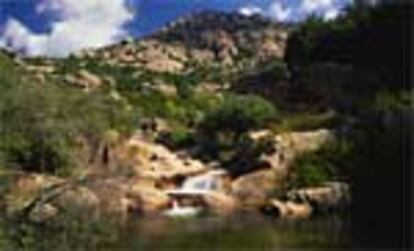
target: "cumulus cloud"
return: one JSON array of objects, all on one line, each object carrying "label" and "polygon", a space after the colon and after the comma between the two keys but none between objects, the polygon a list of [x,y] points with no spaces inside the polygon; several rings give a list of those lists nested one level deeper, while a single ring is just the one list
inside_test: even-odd
[{"label": "cumulus cloud", "polygon": [[303,0],[301,5],[300,8],[303,12],[308,13],[310,13],[318,10],[325,9],[332,7],[334,4],[334,0]]},{"label": "cumulus cloud", "polygon": [[251,16],[257,14],[262,14],[263,12],[263,11],[260,7],[253,5],[249,5],[242,7],[237,11],[241,14],[245,16]]},{"label": "cumulus cloud", "polygon": [[338,4],[338,0],[302,0],[302,2],[299,8],[301,12],[305,15],[307,15],[313,13],[318,13],[326,20],[330,20],[334,19],[339,16],[340,12],[337,5]]},{"label": "cumulus cloud", "polygon": [[243,6],[238,12],[246,16],[250,16],[256,14],[260,14],[270,18],[276,21],[284,22],[291,20],[296,20],[299,16],[299,18],[315,13],[322,16],[326,20],[331,20],[336,18],[340,14],[340,10],[338,8],[338,4],[339,0],[301,0],[298,5],[289,5],[285,4],[280,0],[272,0],[269,4],[264,6],[251,5]]},{"label": "cumulus cloud", "polygon": [[340,14],[338,9],[332,8],[328,10],[327,10],[323,17],[325,21],[326,20],[331,20],[337,18],[339,14]]},{"label": "cumulus cloud", "polygon": [[288,7],[284,7],[281,3],[277,2],[273,2],[269,7],[266,13],[267,15],[268,16],[273,19],[279,21],[285,21],[289,19],[292,13],[292,9]]},{"label": "cumulus cloud", "polygon": [[274,1],[264,8],[261,8],[257,6],[253,5],[248,5],[243,7],[239,9],[239,13],[246,16],[251,16],[255,14],[260,14],[268,17],[274,20],[279,21],[285,21],[289,18],[292,13],[292,9],[288,7],[284,7],[281,3],[277,1]]},{"label": "cumulus cloud", "polygon": [[104,46],[127,36],[127,32],[123,26],[134,17],[128,9],[124,0],[83,0],[79,1],[69,0],[42,0],[36,5],[36,13],[51,16],[53,19],[50,32],[42,34],[33,33],[24,25],[17,20],[11,19],[6,22],[2,36],[3,43],[8,47],[14,50],[22,52],[30,56],[44,55],[53,56],[65,56],[72,52],[78,51],[84,48]]}]

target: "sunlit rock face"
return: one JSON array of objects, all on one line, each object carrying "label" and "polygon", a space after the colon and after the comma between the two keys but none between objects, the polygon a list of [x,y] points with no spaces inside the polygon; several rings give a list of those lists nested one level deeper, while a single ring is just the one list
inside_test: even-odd
[{"label": "sunlit rock face", "polygon": [[218,64],[224,67],[242,67],[241,64],[251,65],[274,58],[283,58],[288,34],[285,27],[270,20],[259,16],[245,16],[241,14],[207,11],[183,17],[169,24],[157,32],[141,39],[135,40],[128,39],[121,43],[97,50],[83,50],[74,56],[81,58],[94,58],[106,60],[109,64],[120,65],[127,65],[156,72],[183,73],[197,65],[209,65]]}]

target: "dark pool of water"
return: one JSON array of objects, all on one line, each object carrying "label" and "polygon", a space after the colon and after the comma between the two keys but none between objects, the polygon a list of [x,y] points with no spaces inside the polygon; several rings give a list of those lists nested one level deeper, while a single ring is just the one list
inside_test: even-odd
[{"label": "dark pool of water", "polygon": [[352,246],[348,221],[343,217],[338,216],[320,217],[309,220],[295,221],[277,220],[254,214],[241,214],[228,217],[219,217],[207,216],[194,218],[176,219],[161,217],[155,217],[135,218],[128,220],[128,223],[121,226],[113,226],[88,223],[87,227],[82,224],[74,224],[67,228],[48,229],[40,226],[20,226],[18,231],[12,231],[16,226],[2,224],[0,228],[0,250],[10,251],[19,250],[57,250],[61,251],[70,250],[109,250],[113,251],[148,250],[207,250],[211,251],[246,250],[279,250],[283,248],[291,248],[311,250],[316,250],[328,248],[336,250]]}]

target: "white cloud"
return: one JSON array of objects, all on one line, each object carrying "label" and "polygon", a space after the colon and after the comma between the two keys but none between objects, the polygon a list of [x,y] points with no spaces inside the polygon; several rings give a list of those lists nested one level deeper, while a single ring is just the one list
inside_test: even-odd
[{"label": "white cloud", "polygon": [[272,2],[265,8],[264,9],[254,5],[248,5],[243,7],[238,10],[239,13],[246,16],[251,16],[255,14],[260,14],[268,17],[274,20],[279,21],[285,21],[289,18],[292,13],[292,9],[288,7],[285,8],[281,3],[276,0]]},{"label": "white cloud", "polygon": [[328,10],[327,10],[324,15],[324,20],[331,20],[336,18],[340,14],[338,9],[332,8]]},{"label": "white cloud", "polygon": [[269,7],[266,13],[267,15],[268,16],[273,19],[279,21],[285,21],[289,19],[292,13],[292,9],[288,7],[285,8],[281,3],[277,2],[273,2]]},{"label": "white cloud", "polygon": [[304,15],[308,15],[312,13],[317,13],[322,16],[325,20],[331,20],[337,18],[341,13],[340,9],[338,7],[339,1],[337,0],[302,0],[302,2],[300,6],[299,7],[299,11]]},{"label": "white cloud", "polygon": [[330,8],[334,5],[334,0],[303,0],[301,5],[300,8],[304,13],[310,13],[318,10]]},{"label": "white cloud", "polygon": [[88,47],[97,47],[106,45],[114,42],[127,35],[127,31],[123,27],[128,21],[132,20],[133,15],[127,8],[124,0],[42,0],[36,7],[36,11],[40,14],[47,14],[53,16],[55,19],[52,24],[50,33],[38,34],[34,33],[18,21],[13,19],[9,20],[6,24],[2,35],[2,39],[11,49],[23,52],[30,56],[44,55],[53,56],[65,56],[72,52],[75,52]]},{"label": "white cloud", "polygon": [[251,16],[255,14],[262,14],[263,12],[263,11],[260,7],[252,5],[250,5],[242,7],[237,11],[241,14],[245,16]]}]

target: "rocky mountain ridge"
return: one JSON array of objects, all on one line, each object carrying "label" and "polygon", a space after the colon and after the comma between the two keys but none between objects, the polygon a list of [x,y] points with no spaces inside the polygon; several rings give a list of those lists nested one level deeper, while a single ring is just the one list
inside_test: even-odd
[{"label": "rocky mountain ridge", "polygon": [[[138,70],[143,69],[151,72],[183,74],[195,69],[208,67],[225,68],[232,70],[240,70],[274,58],[283,58],[287,39],[287,28],[257,15],[249,17],[234,13],[205,11],[186,16],[168,24],[158,32],[139,39],[127,39],[121,43],[98,49],[86,49],[68,57],[80,60],[97,60],[113,66],[127,66]],[[44,59],[40,58],[35,60],[28,60],[24,63],[34,66],[33,71],[36,65],[53,65],[62,60]]]}]

